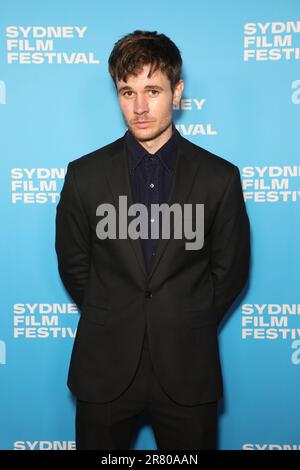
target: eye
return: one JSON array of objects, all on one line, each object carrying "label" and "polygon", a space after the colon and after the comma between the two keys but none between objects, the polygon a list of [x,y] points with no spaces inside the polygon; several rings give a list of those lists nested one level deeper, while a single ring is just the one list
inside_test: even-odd
[{"label": "eye", "polygon": [[[154,89],[149,90],[149,92],[152,93],[152,96],[157,96],[159,93],[159,91]],[[124,96],[132,96],[132,93],[134,93],[130,90],[128,90],[124,92],[123,95]],[[129,93],[131,95],[126,95]]]}]

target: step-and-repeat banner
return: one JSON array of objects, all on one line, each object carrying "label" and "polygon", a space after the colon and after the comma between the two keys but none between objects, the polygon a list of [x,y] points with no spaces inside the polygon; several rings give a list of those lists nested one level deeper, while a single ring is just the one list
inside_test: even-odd
[{"label": "step-and-repeat banner", "polygon": [[[135,1],[72,0],[43,2],[33,0],[9,2],[3,0],[1,4],[0,27],[1,230],[0,403],[1,426],[0,449],[75,449],[75,400],[66,385],[69,362],[79,316],[76,306],[65,290],[58,274],[55,247],[55,214],[68,163],[121,137],[126,130],[107,63],[113,44],[124,35],[138,29],[163,32],[176,43],[182,53],[185,87],[179,108],[174,110],[174,123],[181,134],[194,143],[236,164],[240,170],[247,209],[251,225],[252,255],[249,287],[240,302],[233,306],[219,334],[224,382],[224,400],[220,402],[219,433],[219,449],[253,450],[300,449],[300,415],[299,398],[300,376],[300,240],[300,2],[296,0],[253,0],[246,2],[231,0],[188,0],[184,2],[153,0],[148,4]],[[150,422],[141,421],[133,449],[157,449]]]}]

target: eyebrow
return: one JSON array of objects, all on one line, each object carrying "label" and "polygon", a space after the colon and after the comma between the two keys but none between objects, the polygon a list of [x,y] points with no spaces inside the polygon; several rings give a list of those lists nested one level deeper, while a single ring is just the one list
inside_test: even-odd
[{"label": "eyebrow", "polygon": [[[158,85],[146,85],[144,88],[145,90],[150,89],[156,89],[161,91],[165,90],[160,86]],[[118,90],[119,94],[121,91],[128,90],[132,90],[132,87],[131,87],[127,85],[128,86],[123,86]]]}]

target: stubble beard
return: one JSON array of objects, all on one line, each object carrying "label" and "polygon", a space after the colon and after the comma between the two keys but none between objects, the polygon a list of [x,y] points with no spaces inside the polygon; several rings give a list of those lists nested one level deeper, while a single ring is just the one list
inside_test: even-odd
[{"label": "stubble beard", "polygon": [[134,125],[132,127],[127,121],[127,126],[129,130],[137,140],[141,142],[145,142],[153,140],[157,138],[166,131],[166,130],[170,125],[172,122],[172,118],[168,124],[162,125],[156,130],[149,129],[143,130],[145,129],[139,129],[141,130],[135,128]]}]

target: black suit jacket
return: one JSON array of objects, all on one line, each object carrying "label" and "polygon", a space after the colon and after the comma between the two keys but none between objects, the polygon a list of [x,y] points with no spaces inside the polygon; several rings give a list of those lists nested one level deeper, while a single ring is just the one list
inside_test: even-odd
[{"label": "black suit jacket", "polygon": [[118,397],[129,384],[138,365],[146,324],[148,330],[150,351],[156,375],[167,394],[180,404],[195,405],[220,399],[223,395],[223,384],[218,345],[218,327],[226,312],[245,285],[248,276],[250,252],[250,232],[249,221],[245,206],[238,167],[226,160],[190,142],[179,134],[177,159],[168,204],[204,203],[205,231],[204,246],[199,250],[186,250],[184,244],[189,240],[172,238],[172,225],[170,239],[160,239],[149,275],[146,270],[140,239],[98,239],[95,228],[100,219],[96,214],[97,205],[108,202],[118,208],[120,195],[127,195],[128,207],[132,202],[127,155],[124,136],[114,142],[69,163],[56,214],[56,247],[59,273],[67,290],[81,311],[69,367],[68,387],[78,399],[93,402],[106,402]]}]

